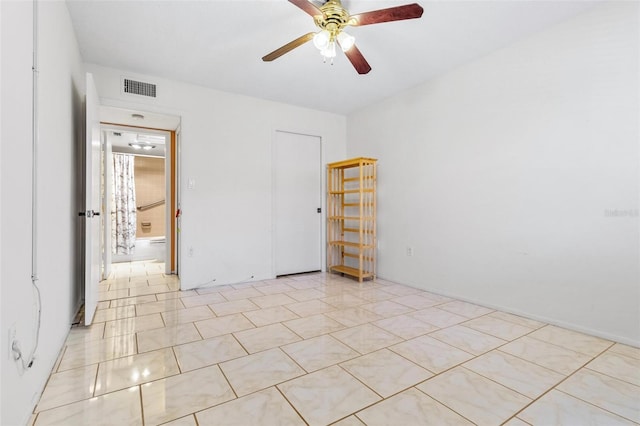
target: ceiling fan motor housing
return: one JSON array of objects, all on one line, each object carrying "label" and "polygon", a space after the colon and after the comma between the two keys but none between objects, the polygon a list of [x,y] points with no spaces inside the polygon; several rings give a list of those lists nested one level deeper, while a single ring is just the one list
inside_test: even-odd
[{"label": "ceiling fan motor housing", "polygon": [[331,40],[334,40],[337,34],[341,32],[343,28],[349,25],[350,17],[349,13],[344,9],[339,0],[330,0],[319,8],[323,13],[323,15],[318,15],[314,16],[315,24],[320,28],[328,31],[331,35]]}]

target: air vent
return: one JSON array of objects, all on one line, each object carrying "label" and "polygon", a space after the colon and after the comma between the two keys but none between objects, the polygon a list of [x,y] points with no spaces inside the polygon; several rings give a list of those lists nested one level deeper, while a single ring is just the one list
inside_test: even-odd
[{"label": "air vent", "polygon": [[123,83],[124,93],[126,93],[144,96],[156,98],[156,85],[154,84],[132,80],[124,78]]},{"label": "air vent", "polygon": [[121,136],[121,133],[119,132],[113,132],[114,137],[115,136],[119,136],[117,137]]}]

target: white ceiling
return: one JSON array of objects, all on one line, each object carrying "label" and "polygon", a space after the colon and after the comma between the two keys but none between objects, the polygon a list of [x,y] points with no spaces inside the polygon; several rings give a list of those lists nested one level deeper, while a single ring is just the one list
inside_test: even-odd
[{"label": "white ceiling", "polygon": [[[416,0],[424,7],[424,16],[420,19],[372,25],[347,29],[356,39],[356,43],[372,67],[368,75],[358,75],[343,54],[339,53],[334,65],[325,64],[312,43],[308,43],[270,63],[261,61],[261,57],[284,44],[306,33],[317,30],[310,16],[286,0],[131,1],[95,0],[67,0],[83,58],[87,62],[191,83],[221,90],[342,114],[346,114],[424,82],[451,69],[584,11],[598,2],[577,0],[491,1]],[[352,14],[410,3],[414,1],[343,0],[343,4]]]}]

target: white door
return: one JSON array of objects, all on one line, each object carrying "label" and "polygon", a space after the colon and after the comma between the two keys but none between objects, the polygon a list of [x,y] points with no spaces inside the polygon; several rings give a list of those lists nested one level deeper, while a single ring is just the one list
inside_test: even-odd
[{"label": "white door", "polygon": [[112,207],[111,203],[112,191],[113,169],[112,142],[104,130],[102,133],[104,179],[102,181],[102,209],[103,215],[101,216],[103,236],[102,237],[102,274],[101,279],[107,279],[111,272],[112,255],[111,224]]},{"label": "white door", "polygon": [[100,158],[101,150],[98,94],[94,82],[92,74],[86,73],[86,97],[85,102],[86,124],[85,157],[85,208],[83,213],[85,222],[84,230],[85,242],[84,274],[85,284],[85,325],[90,325],[92,321],[97,305],[99,276],[100,272],[100,210],[101,200],[100,187],[101,169]]},{"label": "white door", "polygon": [[321,137],[277,131],[274,139],[273,156],[273,191],[275,276],[321,270],[321,188]]}]

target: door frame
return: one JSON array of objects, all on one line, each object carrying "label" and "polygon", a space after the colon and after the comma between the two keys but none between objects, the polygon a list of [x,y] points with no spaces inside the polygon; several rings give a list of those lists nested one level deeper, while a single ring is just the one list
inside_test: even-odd
[{"label": "door frame", "polygon": [[287,130],[277,128],[272,130],[270,163],[271,165],[271,182],[270,186],[271,192],[271,245],[272,249],[271,270],[271,277],[276,279],[276,261],[277,257],[276,230],[276,205],[275,176],[276,170],[274,162],[275,160],[275,152],[278,133],[285,133],[303,136],[314,137],[319,139],[319,163],[318,165],[320,178],[319,187],[319,207],[321,208],[319,232],[320,234],[320,272],[325,270],[325,228],[326,214],[324,188],[325,172],[324,168],[323,139],[321,135],[299,131]]},{"label": "door frame", "polygon": [[[165,274],[178,274],[178,263],[177,248],[179,245],[179,235],[176,214],[176,208],[178,205],[178,196],[179,192],[178,179],[179,172],[178,163],[178,137],[179,129],[164,129],[140,126],[136,126],[107,122],[100,122],[102,131],[113,130],[127,132],[144,132],[152,134],[161,134],[166,136],[165,161],[165,199],[170,201],[165,203],[165,236],[166,240],[165,263]],[[110,249],[110,245],[105,242],[105,255],[102,260],[106,262],[107,258],[106,254]],[[110,243],[110,236],[103,233]],[[109,204],[111,200],[105,200],[105,205]]]}]

